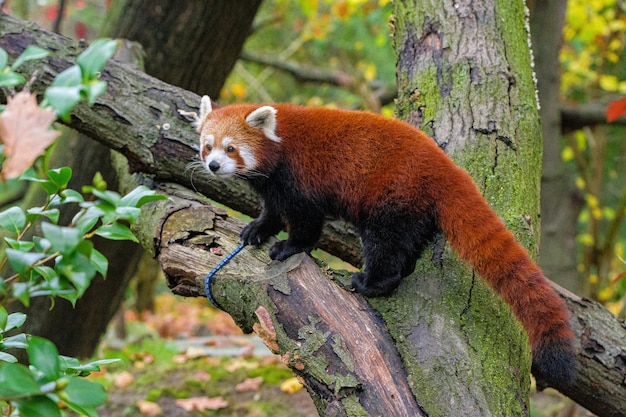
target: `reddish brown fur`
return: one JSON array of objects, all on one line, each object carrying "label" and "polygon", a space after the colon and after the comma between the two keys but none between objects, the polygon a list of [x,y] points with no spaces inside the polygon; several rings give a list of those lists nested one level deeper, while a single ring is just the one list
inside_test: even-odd
[{"label": "reddish brown fur", "polygon": [[259,129],[248,127],[244,118],[259,105],[233,105],[215,111],[206,118],[205,125],[213,124],[211,131],[225,132],[252,147],[259,164],[257,170],[270,173],[279,162],[287,164],[296,188],[312,199],[336,201],[346,209],[345,216],[356,224],[367,222],[369,214],[387,206],[414,213],[418,216],[429,207],[435,207],[439,225],[450,244],[490,285],[508,304],[528,332],[532,347],[535,352],[552,343],[571,356],[573,335],[566,306],[549,284],[538,267],[506,228],[481,195],[469,175],[454,164],[436,144],[421,131],[399,121],[368,113],[306,108],[281,104],[275,105],[277,122],[276,134],[283,140],[279,143],[270,142]]}]

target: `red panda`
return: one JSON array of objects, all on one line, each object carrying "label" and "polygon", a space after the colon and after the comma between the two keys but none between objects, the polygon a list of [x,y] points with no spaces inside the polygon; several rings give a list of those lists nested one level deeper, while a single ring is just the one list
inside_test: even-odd
[{"label": "red panda", "polygon": [[200,158],[207,171],[217,177],[239,176],[246,179],[262,198],[262,210],[259,216],[242,230],[241,237],[244,244],[260,244],[284,228],[288,233],[287,240],[277,242],[270,248],[270,258],[281,261],[298,252],[310,252],[318,241],[326,215],[341,217],[353,223],[361,236],[365,261],[364,271],[352,274],[352,286],[368,298],[390,294],[399,284],[401,279],[413,272],[418,258],[437,232],[442,231],[452,247],[472,266],[509,305],[528,333],[533,353],[533,373],[544,380],[568,384],[573,381],[575,374],[574,338],[565,304],[549,284],[541,271],[483,198],[469,175],[459,167],[423,132],[403,122],[366,112],[301,107],[287,104],[267,105],[240,104],[212,109],[210,99],[205,96],[201,102],[201,113],[196,123],[200,136]]}]

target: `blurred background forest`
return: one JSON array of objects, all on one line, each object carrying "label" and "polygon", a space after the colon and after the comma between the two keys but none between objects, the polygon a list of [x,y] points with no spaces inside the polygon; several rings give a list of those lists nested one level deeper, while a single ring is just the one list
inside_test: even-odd
[{"label": "blurred background forest", "polygon": [[[625,55],[626,5],[618,0],[569,0],[563,29],[564,41],[559,53],[561,84],[559,102],[562,119],[559,160],[544,160],[544,165],[560,166],[560,187],[568,193],[555,210],[573,212],[575,223],[565,239],[565,250],[569,259],[561,260],[563,267],[553,265],[554,260],[547,250],[551,244],[563,245],[564,239],[551,243],[549,233],[543,233],[540,262],[551,279],[579,294],[599,300],[616,314],[625,315],[626,227],[626,144],[623,117],[607,124],[605,115],[610,103],[626,96],[626,64]],[[393,116],[395,91],[395,65],[388,20],[391,10],[390,0],[265,0],[261,5],[240,58],[215,101],[226,104],[236,102],[291,102],[304,105],[365,109]],[[70,0],[62,2],[51,0],[7,1],[5,8],[16,16],[77,39],[93,40],[98,34],[111,0]],[[59,17],[59,3],[64,3],[65,14]],[[542,205],[555,204],[544,199]],[[568,269],[575,270],[575,279]]]},{"label": "blurred background forest", "polygon": [[[620,100],[626,98],[626,3],[616,0],[568,0],[562,43],[559,53],[560,90],[558,100],[561,134],[544,138],[544,143],[558,141],[558,153],[546,153],[544,168],[546,179],[557,179],[558,197],[551,191],[542,193],[542,238],[540,262],[549,278],[578,294],[598,300],[616,314],[626,319],[626,109]],[[395,62],[389,20],[392,6],[388,0],[265,0],[261,4],[240,57],[214,101],[224,104],[239,102],[289,102],[305,105],[371,110],[390,117],[394,116],[395,80]],[[137,408],[150,407],[156,399],[171,396],[185,398],[197,391],[216,397],[239,383],[252,387],[250,397],[259,389],[260,377],[269,388],[270,381],[283,383],[279,391],[275,385],[270,396],[297,391],[298,383],[289,378],[291,374],[285,367],[275,371],[276,363],[267,358],[244,362],[238,358],[227,361],[205,359],[203,368],[196,363],[184,364],[204,354],[188,348],[182,356],[144,335],[132,310],[156,310],[157,314],[144,314],[142,319],[154,333],[167,339],[203,334],[236,334],[240,331],[223,315],[217,315],[204,299],[175,302],[160,279],[157,286],[158,298],[147,301],[140,298],[142,280],[136,278],[133,287],[136,291],[127,291],[124,302],[126,325],[140,344],[125,350],[103,354],[122,358],[144,374],[139,376],[122,371],[105,381],[112,389],[112,402],[124,403],[128,385],[142,377],[148,388],[138,396],[146,401],[134,403]],[[20,18],[73,38],[90,42],[100,36],[113,0],[6,0],[4,10]],[[0,184],[1,201],[15,201],[19,186],[14,182]],[[180,373],[187,367],[194,385],[189,388]],[[223,379],[223,385],[209,389],[201,385],[210,379],[216,383]],[[152,368],[156,363],[170,372],[166,378]],[[277,399],[288,407],[301,400]],[[158,378],[167,388],[150,388]],[[160,28],[154,28],[154,40],[160,41]],[[154,298],[154,282],[146,286]],[[545,221],[562,215],[566,221]],[[610,116],[620,116],[607,123],[607,111]],[[276,417],[282,415],[273,408],[270,414]],[[151,73],[150,62],[145,62],[147,72]],[[303,408],[312,408],[305,398]]]}]

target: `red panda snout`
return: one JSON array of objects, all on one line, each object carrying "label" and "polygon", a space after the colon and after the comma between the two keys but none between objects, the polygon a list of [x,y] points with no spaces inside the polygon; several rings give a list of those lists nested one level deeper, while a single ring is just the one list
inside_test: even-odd
[{"label": "red panda snout", "polygon": [[257,163],[251,150],[246,145],[238,145],[234,139],[228,136],[221,138],[216,138],[213,134],[202,136],[200,143],[200,158],[205,168],[210,174],[224,178],[240,174],[244,174],[255,169]]}]

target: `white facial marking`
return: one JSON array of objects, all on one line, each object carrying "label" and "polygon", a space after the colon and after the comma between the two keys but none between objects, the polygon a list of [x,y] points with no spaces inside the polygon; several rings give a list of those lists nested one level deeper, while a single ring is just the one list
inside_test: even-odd
[{"label": "white facial marking", "polygon": [[208,172],[216,176],[227,177],[234,175],[237,170],[237,166],[236,161],[229,157],[223,149],[214,148],[207,156],[203,162],[205,167]]},{"label": "white facial marking", "polygon": [[250,148],[243,146],[242,145],[239,149],[239,154],[243,160],[245,165],[246,169],[250,170],[255,168],[257,163],[255,156],[254,158],[254,153]]}]

